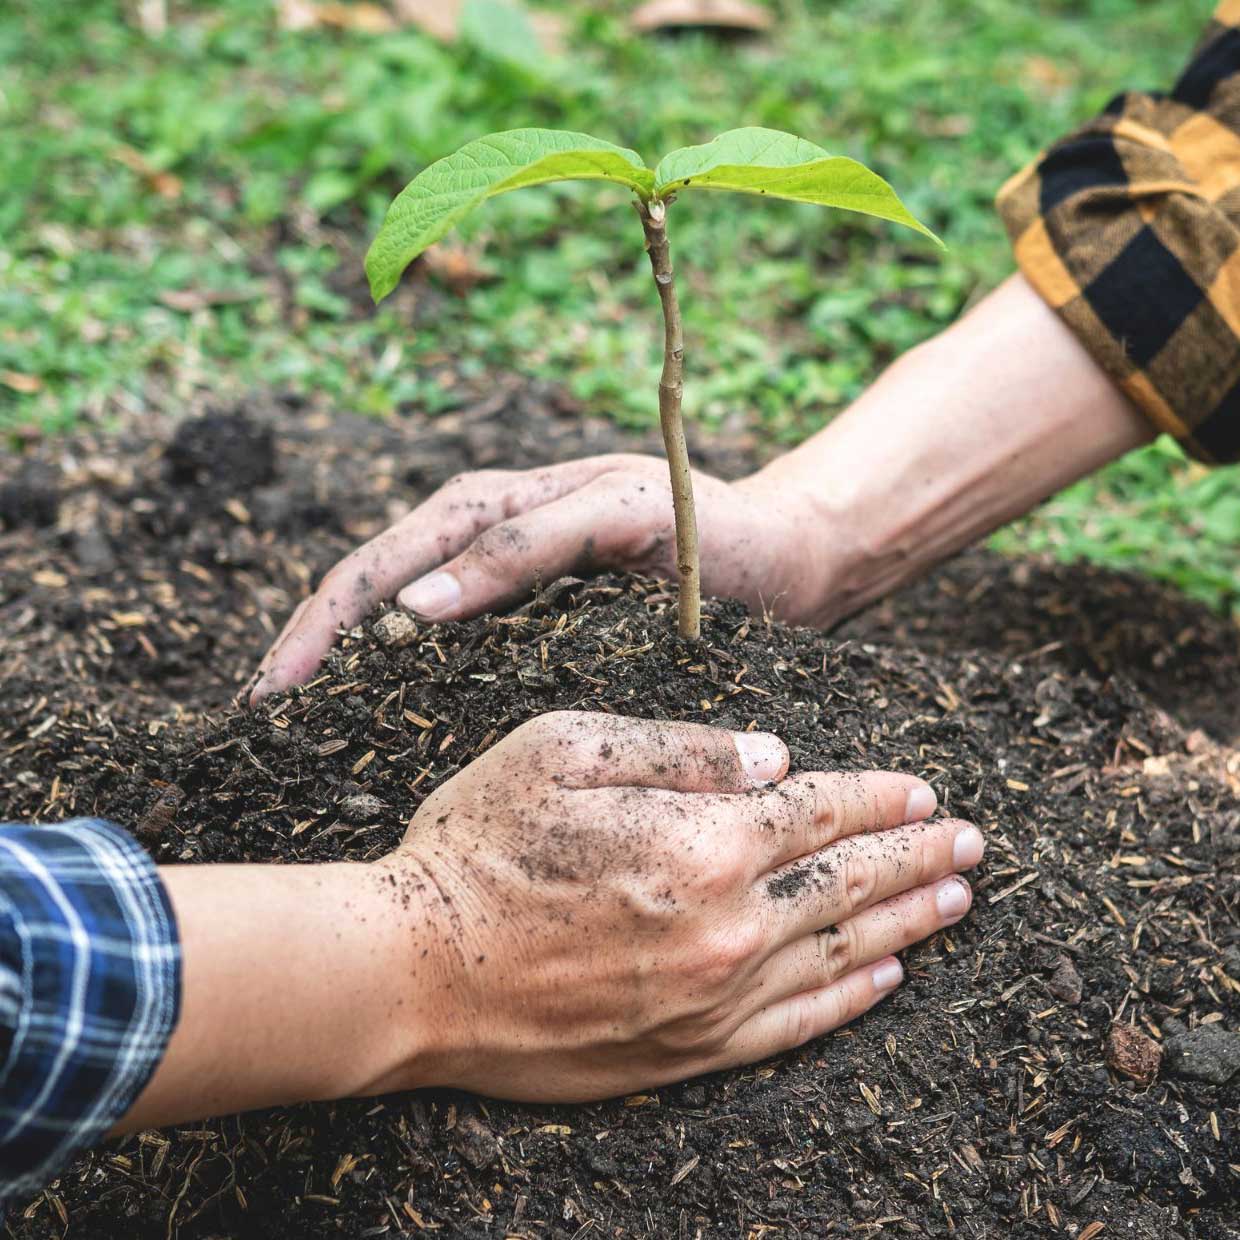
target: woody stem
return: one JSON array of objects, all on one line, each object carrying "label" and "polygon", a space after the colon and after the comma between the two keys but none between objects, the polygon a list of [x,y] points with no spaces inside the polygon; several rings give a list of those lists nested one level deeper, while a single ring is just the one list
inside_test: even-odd
[{"label": "woody stem", "polygon": [[662,309],[665,329],[664,361],[659,386],[660,422],[669,468],[675,520],[677,563],[679,578],[679,634],[696,640],[700,635],[701,591],[697,525],[691,474],[682,416],[683,380],[683,331],[666,226],[666,202],[656,201],[635,203],[645,233],[646,245]]}]

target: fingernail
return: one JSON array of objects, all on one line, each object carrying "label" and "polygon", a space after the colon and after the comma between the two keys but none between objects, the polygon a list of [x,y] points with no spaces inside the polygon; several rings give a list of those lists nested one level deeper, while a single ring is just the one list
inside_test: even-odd
[{"label": "fingernail", "polygon": [[981,859],[985,846],[984,838],[979,830],[973,826],[968,826],[958,833],[953,844],[953,865],[958,870],[973,868]]},{"label": "fingernail", "polygon": [[457,579],[450,573],[437,571],[409,585],[398,594],[397,601],[403,607],[430,620],[441,619],[458,607],[461,597],[461,587]]},{"label": "fingernail", "polygon": [[937,798],[933,790],[929,785],[921,784],[911,790],[908,794],[906,805],[906,821],[911,822],[919,821],[928,817],[933,813],[937,805]]},{"label": "fingernail", "polygon": [[969,907],[969,892],[961,881],[953,879],[941,884],[936,894],[936,906],[941,917],[946,921],[952,921],[962,917]]},{"label": "fingernail", "polygon": [[740,758],[742,769],[755,785],[767,784],[780,777],[786,766],[788,755],[786,747],[778,737],[765,733],[755,732],[751,733],[734,733],[734,741]]},{"label": "fingernail", "polygon": [[875,989],[881,992],[895,989],[901,982],[904,976],[901,964],[894,959],[882,962],[873,969],[872,980]]}]

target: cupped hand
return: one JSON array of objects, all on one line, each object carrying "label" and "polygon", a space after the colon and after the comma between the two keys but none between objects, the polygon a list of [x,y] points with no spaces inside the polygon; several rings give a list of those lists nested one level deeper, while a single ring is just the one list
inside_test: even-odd
[{"label": "cupped hand", "polygon": [[[615,569],[675,576],[673,509],[666,462],[638,455],[607,455],[529,471],[481,471],[456,476],[396,524],[341,560],[296,611],[260,665],[250,702],[310,679],[339,632],[358,623],[379,601],[396,597],[401,605],[430,620],[459,620],[508,605],[563,575]],[[739,599],[791,621],[806,618],[819,594],[814,545],[805,538],[804,505],[793,488],[773,486],[760,475],[731,485],[704,474],[694,474],[704,592]]]},{"label": "cupped hand", "polygon": [[890,773],[786,775],[788,751],[774,736],[561,711],[525,724],[429,797],[414,818],[403,846],[378,865],[377,879],[414,921],[409,1005],[421,1031],[416,1055],[379,1089],[432,1084],[527,1100],[584,1102],[763,1058],[836,1028],[864,1012],[901,984],[902,970],[893,954],[957,920],[970,908],[971,890],[958,873],[977,864],[984,846],[977,828],[956,820],[926,821],[936,803],[930,787],[913,776]]}]

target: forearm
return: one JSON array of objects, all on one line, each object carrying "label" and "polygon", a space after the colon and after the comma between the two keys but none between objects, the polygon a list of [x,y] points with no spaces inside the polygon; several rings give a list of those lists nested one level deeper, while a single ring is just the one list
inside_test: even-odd
[{"label": "forearm", "polygon": [[183,953],[182,1014],[161,1065],[117,1132],[258,1107],[379,1092],[389,1080],[412,1083],[411,1067],[418,1059],[420,1013],[413,1011],[413,976],[418,927],[407,897],[402,911],[383,870],[359,864],[169,867],[161,871],[179,923]]},{"label": "forearm", "polygon": [[753,482],[801,492],[821,544],[814,551],[822,587],[817,622],[830,623],[919,575],[934,563],[1025,512],[1065,486],[1152,438],[1150,425],[1020,275],[1012,277],[949,330],[903,357],[829,427],[757,475]]}]

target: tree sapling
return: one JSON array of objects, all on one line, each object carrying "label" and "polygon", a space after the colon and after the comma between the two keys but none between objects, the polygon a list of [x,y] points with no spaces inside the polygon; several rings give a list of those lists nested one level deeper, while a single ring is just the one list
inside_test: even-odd
[{"label": "tree sapling", "polygon": [[695,640],[700,634],[700,568],[691,476],[682,418],[683,374],[683,334],[667,232],[667,210],[679,195],[691,189],[725,190],[836,207],[875,216],[911,227],[938,242],[938,238],[909,213],[887,182],[855,160],[832,155],[812,143],[782,131],[751,127],[728,131],[705,144],[675,150],[651,171],[636,153],[585,134],[530,128],[512,130],[481,137],[426,168],[393,201],[365,259],[373,299],[380,301],[392,291],[408,264],[485,200],[513,189],[565,180],[603,180],[623,185],[633,192],[662,309],[665,331],[664,361],[659,386],[660,423],[669,465],[674,511],[679,582],[679,633]]}]

